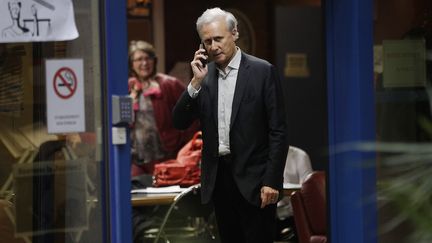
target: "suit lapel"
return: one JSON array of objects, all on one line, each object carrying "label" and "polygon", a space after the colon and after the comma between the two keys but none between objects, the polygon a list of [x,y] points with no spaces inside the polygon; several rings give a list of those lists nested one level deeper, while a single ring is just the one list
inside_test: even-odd
[{"label": "suit lapel", "polygon": [[208,86],[210,95],[210,105],[211,103],[210,111],[213,115],[216,124],[217,126],[218,120],[218,72],[214,65],[213,64],[211,69],[209,64],[208,82]]},{"label": "suit lapel", "polygon": [[232,128],[236,118],[245,89],[249,79],[249,76],[250,72],[248,72],[249,66],[249,64],[247,60],[247,56],[242,53],[242,57],[238,73],[237,79],[234,96],[233,100],[231,117],[230,122],[230,128]]}]

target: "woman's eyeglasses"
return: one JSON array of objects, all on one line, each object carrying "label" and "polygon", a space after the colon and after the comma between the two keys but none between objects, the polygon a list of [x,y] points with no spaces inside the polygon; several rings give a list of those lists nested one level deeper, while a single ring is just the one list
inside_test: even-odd
[{"label": "woman's eyeglasses", "polygon": [[131,61],[136,62],[145,62],[154,61],[155,58],[153,57],[141,57],[134,59]]}]

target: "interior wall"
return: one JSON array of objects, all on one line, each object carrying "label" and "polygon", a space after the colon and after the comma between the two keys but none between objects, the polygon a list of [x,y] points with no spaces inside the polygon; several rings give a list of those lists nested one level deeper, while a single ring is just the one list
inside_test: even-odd
[{"label": "interior wall", "polygon": [[153,41],[153,32],[151,22],[152,21],[148,18],[128,18],[128,43],[133,40],[143,40],[152,43]]},{"label": "interior wall", "polygon": [[374,43],[379,44],[385,39],[399,39],[412,28],[422,24],[423,20],[424,14],[428,12],[430,13],[432,8],[432,1],[428,0],[375,0],[374,8]]},{"label": "interior wall", "polygon": [[[240,11],[250,18],[255,34],[255,38],[256,44],[255,53],[250,53],[262,58],[271,60],[273,48],[271,44],[271,19],[270,15],[272,6],[269,0],[263,1],[237,0],[238,1],[220,0],[216,1],[202,0],[189,0],[187,1],[165,1],[165,32],[166,68],[167,72],[173,68],[176,62],[185,62],[189,63],[192,59],[194,53],[199,46],[200,40],[196,30],[196,20],[206,9],[214,7],[220,7],[224,9],[233,8]],[[240,38],[242,38],[242,33],[240,32]],[[184,7],[185,5],[194,7]]]},{"label": "interior wall", "polygon": [[[275,7],[275,17],[274,22],[275,30],[274,35],[276,63],[279,67],[280,76],[282,80],[282,86],[284,90],[286,107],[286,119],[288,124],[287,131],[289,143],[306,151],[311,159],[313,170],[326,170],[328,163],[328,155],[327,151],[328,143],[327,92],[327,84],[325,76],[325,63],[323,33],[322,14],[320,6],[290,5],[280,5]],[[296,66],[287,60],[287,55],[303,55],[306,59],[303,68],[292,68]],[[287,71],[289,67],[293,71]]]}]

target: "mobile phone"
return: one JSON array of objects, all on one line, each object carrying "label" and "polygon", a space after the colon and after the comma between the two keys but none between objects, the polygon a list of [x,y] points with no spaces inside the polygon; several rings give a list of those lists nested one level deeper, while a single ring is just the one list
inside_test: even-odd
[{"label": "mobile phone", "polygon": [[[205,68],[208,61],[207,59],[200,58],[200,60],[202,64],[203,67]],[[208,54],[206,49],[205,48],[204,44],[202,43],[200,43],[200,47],[198,48],[203,49],[205,50],[204,55],[206,55],[208,58]]]}]

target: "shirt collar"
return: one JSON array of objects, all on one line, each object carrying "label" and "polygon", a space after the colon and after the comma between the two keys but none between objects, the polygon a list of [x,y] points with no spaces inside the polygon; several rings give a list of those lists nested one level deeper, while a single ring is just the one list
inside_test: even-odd
[{"label": "shirt collar", "polygon": [[236,46],[236,53],[235,55],[228,65],[230,68],[235,69],[239,69],[241,58],[241,52],[240,48]]},{"label": "shirt collar", "polygon": [[[226,70],[227,72],[232,69],[239,69],[241,58],[241,50],[240,48],[236,46],[236,52],[234,56],[231,60],[227,66]],[[225,73],[224,71],[218,68],[217,68],[221,73]]]}]

